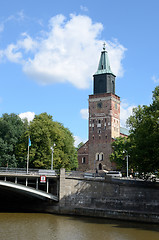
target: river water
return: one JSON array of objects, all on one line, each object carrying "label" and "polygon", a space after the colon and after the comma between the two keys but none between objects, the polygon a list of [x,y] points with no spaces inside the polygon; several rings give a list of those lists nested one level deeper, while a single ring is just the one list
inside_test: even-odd
[{"label": "river water", "polygon": [[159,225],[155,224],[147,224],[127,222],[94,218],[63,216],[49,214],[29,213],[0,213],[0,240],[65,240],[128,240],[159,240]]}]

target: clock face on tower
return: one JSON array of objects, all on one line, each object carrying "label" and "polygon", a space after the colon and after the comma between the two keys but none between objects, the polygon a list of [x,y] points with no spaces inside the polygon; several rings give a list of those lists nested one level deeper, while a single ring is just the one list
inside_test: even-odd
[{"label": "clock face on tower", "polygon": [[97,108],[101,109],[102,107],[102,102],[98,102],[97,104]]}]

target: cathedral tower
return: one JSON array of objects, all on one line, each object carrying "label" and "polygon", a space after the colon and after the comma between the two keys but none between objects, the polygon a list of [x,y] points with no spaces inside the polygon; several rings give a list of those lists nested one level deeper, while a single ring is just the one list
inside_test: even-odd
[{"label": "cathedral tower", "polygon": [[105,47],[105,43],[102,51],[99,63],[97,72],[93,76],[94,80],[93,93],[94,94],[89,96],[89,128],[88,155],[88,159],[89,169],[105,169],[109,170],[112,169],[112,165],[109,159],[109,155],[110,155],[112,151],[111,146],[113,139],[120,136],[120,99],[115,93],[115,78],[116,76],[112,73],[109,62],[107,50],[106,52]]}]

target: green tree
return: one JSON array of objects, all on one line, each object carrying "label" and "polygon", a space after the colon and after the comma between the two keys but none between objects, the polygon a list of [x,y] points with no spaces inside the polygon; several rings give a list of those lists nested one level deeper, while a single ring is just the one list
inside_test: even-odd
[{"label": "green tree", "polygon": [[149,106],[139,106],[133,110],[133,114],[128,118],[127,123],[130,128],[130,134],[129,138],[131,145],[131,160],[133,164],[134,167],[140,172],[152,172],[159,169],[159,148],[158,144],[159,140],[159,87],[156,87],[153,93],[153,101],[151,105]]},{"label": "green tree", "polygon": [[23,135],[26,130],[26,124],[23,123],[19,116],[13,113],[11,114],[3,114],[1,118],[0,119],[0,166],[7,167],[17,167],[18,165],[18,160],[16,154],[16,147],[18,143],[19,143],[22,135]]},{"label": "green tree", "polygon": [[111,162],[115,162],[116,166],[117,169],[121,170],[125,170],[126,168],[126,162],[125,158],[128,153],[129,146],[129,142],[128,138],[124,137],[118,137],[118,139],[117,137],[113,143],[112,142],[112,147],[113,151],[111,155],[110,154],[110,158]]},{"label": "green tree", "polygon": [[130,135],[126,139],[121,137],[117,138],[115,142],[112,143],[113,152],[110,156],[111,161],[115,161],[118,168],[123,168],[123,150],[129,155],[129,169],[132,168],[136,171],[147,173],[148,172],[152,172],[159,169],[159,145],[158,147],[159,139],[159,86],[157,86],[153,92],[152,104],[148,106],[144,105],[145,106],[139,106],[133,109],[132,115],[128,118],[127,123],[129,127]]},{"label": "green tree", "polygon": [[51,166],[51,147],[55,142],[56,146],[54,148],[54,168],[57,169],[63,167],[67,169],[75,169],[77,166],[77,155],[76,150],[74,146],[74,139],[71,132],[60,123],[56,122],[53,121],[52,116],[51,116],[46,113],[41,113],[43,114],[37,115],[35,116],[34,120],[30,123],[28,131],[25,135],[30,135],[31,141],[30,153],[29,164],[30,167],[45,168],[50,168]]}]

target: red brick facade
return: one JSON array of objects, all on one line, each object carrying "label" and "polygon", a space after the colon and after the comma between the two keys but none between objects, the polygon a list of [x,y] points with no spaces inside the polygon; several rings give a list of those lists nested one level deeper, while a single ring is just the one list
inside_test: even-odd
[{"label": "red brick facade", "polygon": [[112,153],[111,144],[113,139],[120,136],[120,99],[118,96],[111,93],[104,93],[102,94],[90,95],[89,98],[89,158],[88,156],[89,161],[89,165],[90,169],[105,169],[110,170],[111,168],[111,163],[109,159],[109,155]]},{"label": "red brick facade", "polygon": [[[112,165],[109,159],[109,155],[110,155],[112,151],[111,144],[113,139],[120,136],[120,99],[118,96],[111,93],[105,93],[101,94],[91,95],[89,97],[89,139],[78,151],[78,161],[80,170],[86,170],[105,169],[109,170],[112,169]],[[85,163],[82,163],[82,157],[85,158]]]},{"label": "red brick facade", "polygon": [[89,170],[88,157],[88,142],[90,141],[88,141],[78,149],[78,160],[79,170],[84,171]]}]

